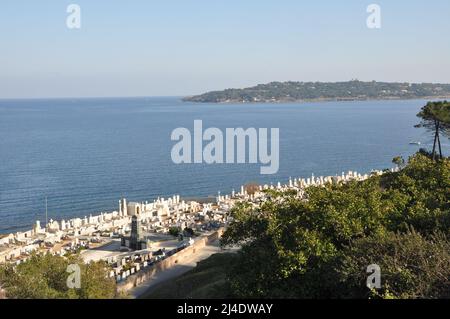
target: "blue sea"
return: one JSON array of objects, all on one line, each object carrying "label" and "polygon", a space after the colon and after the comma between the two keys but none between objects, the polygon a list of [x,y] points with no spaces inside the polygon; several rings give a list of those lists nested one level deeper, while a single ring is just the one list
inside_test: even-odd
[{"label": "blue sea", "polygon": [[[0,233],[8,233],[31,228],[35,220],[45,221],[45,197],[48,197],[48,217],[58,220],[118,209],[118,201],[122,196],[132,201],[143,201],[176,194],[186,197],[215,196],[219,190],[223,195],[249,182],[267,183],[288,180],[290,176],[333,175],[354,169],[362,173],[392,167],[391,159],[399,154],[407,157],[417,151],[420,146],[410,145],[410,141],[419,141],[429,147],[431,136],[421,129],[413,128],[418,122],[416,115],[426,100],[333,102],[294,104],[196,104],[183,102],[177,97],[159,98],[131,98],[0,100]],[[234,128],[280,128],[280,168],[276,175],[260,175],[260,164],[222,164],[218,165],[192,164],[175,165],[171,159],[171,149],[176,142],[171,141],[171,133],[175,128],[185,127],[193,131],[193,121],[203,119],[203,127]],[[448,155],[450,148],[446,140],[444,150]]]}]

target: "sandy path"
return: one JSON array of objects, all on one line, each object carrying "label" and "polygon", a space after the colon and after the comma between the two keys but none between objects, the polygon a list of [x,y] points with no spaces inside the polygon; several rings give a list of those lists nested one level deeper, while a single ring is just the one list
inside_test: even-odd
[{"label": "sandy path", "polygon": [[140,285],[130,290],[129,292],[132,298],[138,298],[145,293],[149,293],[153,291],[159,284],[172,279],[178,277],[192,269],[197,265],[197,263],[207,258],[216,253],[224,252],[219,245],[219,241],[217,240],[202,248],[197,250],[197,252],[187,258],[183,258],[183,260],[175,265],[169,269],[156,273],[152,278]]}]

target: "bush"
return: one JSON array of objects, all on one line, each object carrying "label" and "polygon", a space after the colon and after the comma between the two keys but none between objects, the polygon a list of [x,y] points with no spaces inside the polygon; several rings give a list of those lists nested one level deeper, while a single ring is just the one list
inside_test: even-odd
[{"label": "bush", "polygon": [[[105,299],[115,297],[116,291],[116,284],[114,278],[108,278],[108,272],[107,265],[103,262],[93,262],[86,264],[80,260],[78,256],[74,256],[67,258],[59,256],[54,256],[50,254],[34,254],[25,262],[17,266],[9,265],[3,265],[0,269],[0,280],[1,284],[6,291],[8,298],[31,299],[54,299],[58,298],[95,299]],[[70,274],[66,270],[70,264],[76,264],[80,266],[81,274],[81,289],[69,289],[67,286],[67,279]]]},{"label": "bush", "polygon": [[181,232],[181,229],[178,227],[170,227],[169,230],[169,234],[175,237],[178,237]]},{"label": "bush", "polygon": [[195,234],[194,230],[191,228],[188,227],[184,229],[184,234],[185,232],[186,236],[193,237]]},{"label": "bush", "polygon": [[[346,294],[342,297],[374,297],[417,298],[450,298],[450,242],[444,234],[438,232],[427,239],[413,230],[404,234],[388,233],[382,236],[375,236],[361,239],[356,241],[343,252],[341,263],[338,274],[343,285],[347,287]],[[365,287],[367,275],[366,271],[367,265],[376,264],[381,268],[382,289],[378,291],[370,291]]]},{"label": "bush", "polygon": [[[365,271],[360,275],[367,279],[366,267],[374,262],[369,257],[379,260],[385,254],[388,259],[382,266],[389,287],[379,293],[383,297],[393,296],[400,298],[434,298],[438,296],[448,296],[447,292],[439,287],[443,275],[449,275],[442,267],[446,265],[448,256],[439,250],[447,246],[445,237],[450,238],[450,159],[435,162],[420,153],[411,158],[406,166],[399,172],[370,177],[367,181],[332,184],[322,187],[311,187],[306,190],[307,200],[300,200],[292,193],[271,192],[269,200],[256,209],[245,202],[236,206],[231,213],[234,220],[227,229],[222,240],[223,245],[241,245],[243,249],[239,253],[239,263],[227,274],[234,294],[240,297],[279,298],[326,298],[367,297],[371,296],[361,277],[355,280],[348,275]],[[429,267],[422,272],[415,272],[410,268],[392,267],[398,261],[412,261],[420,256],[429,256]],[[364,244],[374,249],[364,260]],[[422,267],[426,259],[418,260],[410,267]],[[404,256],[388,255],[399,250]],[[411,289],[414,280],[417,287]],[[361,256],[361,264],[356,263]]]}]

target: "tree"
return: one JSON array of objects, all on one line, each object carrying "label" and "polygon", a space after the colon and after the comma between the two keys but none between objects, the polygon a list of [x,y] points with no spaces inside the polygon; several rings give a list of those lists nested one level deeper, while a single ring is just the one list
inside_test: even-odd
[{"label": "tree", "polygon": [[[278,192],[271,189],[269,199],[257,208],[246,202],[237,204],[231,212],[233,218],[222,238],[222,245],[239,245],[243,248],[238,252],[236,264],[230,268],[227,277],[234,295],[239,298],[345,298],[352,297],[363,298],[372,296],[362,280],[355,280],[371,263],[379,263],[384,253],[392,258],[382,265],[388,268],[390,278],[402,278],[403,271],[409,271],[404,282],[394,289],[380,292],[382,297],[390,297],[391,290],[394,297],[405,298],[448,296],[446,289],[438,284],[447,274],[448,254],[427,250],[436,242],[436,248],[448,247],[450,235],[450,204],[448,200],[450,185],[450,159],[435,161],[420,154],[411,157],[401,171],[392,173],[388,171],[383,176],[373,176],[364,181],[354,181],[343,184],[330,184],[323,187],[310,187],[305,190],[306,200],[300,199],[291,192]],[[415,259],[418,253],[434,252],[433,258],[429,260],[427,275],[411,270],[426,265],[427,259]],[[418,291],[407,286],[408,280],[417,277],[422,286]],[[411,267],[394,268],[396,260],[412,262]],[[363,265],[355,264],[363,253],[368,256]],[[373,255],[366,252],[365,243],[374,249]],[[405,253],[397,259],[396,249]],[[433,236],[440,232],[439,238]],[[370,257],[374,257],[373,261],[369,262]],[[416,232],[411,234],[411,228]]]},{"label": "tree", "polygon": [[396,156],[398,157],[394,157],[392,161],[395,165],[397,165],[398,168],[400,168],[405,164],[405,160],[400,156]]},{"label": "tree", "polygon": [[450,103],[446,101],[441,101],[439,102],[430,102],[422,108],[421,112],[416,115],[421,119],[421,123],[415,126],[418,127],[423,127],[433,132],[434,136],[433,148],[432,155],[434,161],[436,158],[436,149],[438,146],[439,152],[439,156],[441,160],[443,157],[440,137],[441,133],[444,135],[448,135],[450,131]]},{"label": "tree", "polygon": [[109,269],[107,264],[101,260],[97,262],[91,262],[87,264],[81,262],[81,288],[79,291],[75,290],[79,299],[113,299],[116,295],[116,285],[115,278],[109,277]]},{"label": "tree", "polygon": [[178,227],[174,226],[175,227],[170,227],[169,230],[169,234],[175,237],[178,237],[181,231],[182,230]]},{"label": "tree", "polygon": [[[408,299],[413,298],[450,298],[450,240],[442,233],[436,233],[427,238],[412,229],[404,234],[389,232],[385,234],[361,239],[356,241],[346,248],[342,259],[337,267],[337,275],[346,286],[347,297],[361,298],[361,296],[369,297],[394,298]],[[382,284],[379,290],[368,290],[365,286],[367,278],[367,265],[376,264],[380,267]]]},{"label": "tree", "polygon": [[[114,298],[116,294],[116,283],[114,278],[109,278],[109,276],[107,264],[101,261],[86,264],[81,260],[79,256],[62,257],[49,254],[37,254],[35,253],[26,261],[16,266],[9,264],[0,267],[0,281],[6,292],[7,298],[32,299],[101,299]],[[80,268],[80,288],[68,288],[67,281],[69,274],[67,270],[70,264],[77,264]]]},{"label": "tree", "polygon": [[259,184],[255,183],[249,183],[245,185],[244,188],[248,195],[254,195],[255,193],[259,191]]},{"label": "tree", "polygon": [[192,228],[188,227],[184,229],[184,234],[185,232],[186,236],[193,237],[195,234],[194,230]]}]

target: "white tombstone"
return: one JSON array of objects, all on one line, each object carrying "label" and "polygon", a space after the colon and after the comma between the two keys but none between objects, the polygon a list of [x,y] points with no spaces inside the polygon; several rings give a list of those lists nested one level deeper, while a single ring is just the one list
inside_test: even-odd
[{"label": "white tombstone", "polygon": [[34,230],[36,234],[41,232],[41,229],[40,222],[41,221],[37,220],[34,227]]}]

